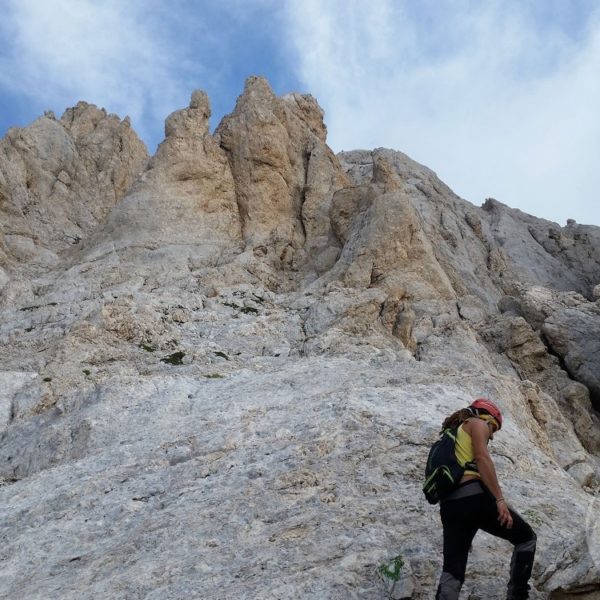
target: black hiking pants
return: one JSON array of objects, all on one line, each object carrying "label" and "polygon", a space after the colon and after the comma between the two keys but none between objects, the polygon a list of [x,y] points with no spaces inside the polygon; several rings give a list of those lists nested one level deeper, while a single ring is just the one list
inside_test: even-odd
[{"label": "black hiking pants", "polygon": [[513,519],[513,526],[509,529],[499,524],[496,500],[478,480],[471,480],[454,491],[440,506],[440,511],[443,528],[443,569],[435,600],[458,600],[461,587],[464,581],[469,549],[476,532],[481,529],[495,536],[508,540],[514,546],[510,570],[510,577],[506,596],[508,600],[523,600],[528,598],[529,587],[528,582],[531,575],[536,545],[536,535],[528,523],[514,510],[509,509]]}]

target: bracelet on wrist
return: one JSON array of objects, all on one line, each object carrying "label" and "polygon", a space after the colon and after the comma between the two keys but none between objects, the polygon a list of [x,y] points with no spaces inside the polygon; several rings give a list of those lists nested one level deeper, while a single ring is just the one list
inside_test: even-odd
[{"label": "bracelet on wrist", "polygon": [[507,503],[506,502],[504,498],[505,497],[499,497],[501,498],[497,498],[496,501],[497,504],[501,502]]}]

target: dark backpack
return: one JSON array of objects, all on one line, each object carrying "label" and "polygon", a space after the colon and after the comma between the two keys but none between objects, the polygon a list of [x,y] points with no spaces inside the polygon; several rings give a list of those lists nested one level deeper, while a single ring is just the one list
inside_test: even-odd
[{"label": "dark backpack", "polygon": [[468,463],[464,466],[460,466],[456,459],[455,448],[458,427],[445,429],[438,440],[434,443],[429,453],[425,470],[425,480],[423,491],[427,500],[431,504],[436,504],[458,486],[466,468],[477,471],[475,463]]}]

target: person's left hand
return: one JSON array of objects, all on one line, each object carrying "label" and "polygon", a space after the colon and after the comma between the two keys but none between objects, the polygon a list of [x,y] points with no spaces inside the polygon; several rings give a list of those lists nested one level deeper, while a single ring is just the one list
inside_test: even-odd
[{"label": "person's left hand", "polygon": [[497,504],[498,512],[498,520],[501,525],[509,529],[513,527],[513,519],[506,503],[504,500],[500,500]]}]

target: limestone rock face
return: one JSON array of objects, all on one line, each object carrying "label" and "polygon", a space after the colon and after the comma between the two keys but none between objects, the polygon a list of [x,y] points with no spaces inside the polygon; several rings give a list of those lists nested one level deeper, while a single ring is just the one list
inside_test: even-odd
[{"label": "limestone rock face", "polygon": [[[566,416],[572,415],[574,422],[578,423],[583,444],[597,452],[600,447],[600,430],[593,418],[590,422],[589,415],[595,416],[590,409],[590,399],[598,407],[598,330],[600,323],[600,314],[596,305],[575,292],[562,292],[537,286],[523,290],[514,309],[523,317],[517,317],[509,312],[501,318],[505,332],[521,331],[513,336],[507,355],[518,363],[520,371],[529,379],[533,379],[544,386],[562,405]],[[497,341],[503,337],[498,331]],[[506,321],[512,323],[507,329]],[[563,368],[555,369],[559,363]]]},{"label": "limestone rock face", "polygon": [[[600,591],[600,422],[598,418],[600,228],[569,223],[563,228],[490,200],[478,208],[455,195],[430,169],[391,149],[351,151],[335,156],[327,146],[323,114],[313,97],[296,94],[277,97],[263,78],[249,78],[235,108],[210,135],[210,104],[204,91],[193,92],[189,105],[166,118],[164,141],[150,160],[128,123],[82,102],[59,121],[48,115],[0,142],[1,245],[0,292],[0,523],[4,566],[0,596],[8,598],[157,598],[381,598],[390,592],[378,568],[400,554],[406,564],[393,594],[432,598],[441,566],[441,529],[436,507],[428,506],[421,492],[424,462],[444,418],[476,397],[490,396],[502,407],[506,425],[489,446],[506,496],[538,532],[532,599],[595,598]],[[478,534],[471,553],[464,597],[504,598],[509,550],[503,542]],[[72,244],[65,231],[82,238]]]},{"label": "limestone rock face", "polygon": [[[425,236],[427,251],[417,250],[421,260],[415,261],[415,254],[413,250],[408,262],[412,266],[420,261],[422,267],[420,276],[411,278],[413,287],[419,279],[434,278],[428,285],[439,291],[432,296],[440,295],[448,299],[472,295],[479,297],[484,304],[495,305],[498,299],[498,288],[494,281],[494,271],[489,259],[490,247],[485,235],[484,213],[458,197],[429,169],[419,164],[400,152],[384,149],[379,149],[372,151],[360,151],[344,152],[340,156],[343,167],[358,186],[372,185],[378,181],[386,181],[383,187],[395,189],[404,199],[404,204],[412,213],[412,234],[403,237],[393,236],[381,237],[389,245],[403,243]],[[432,297],[431,293],[425,293],[426,298]],[[406,218],[401,221],[406,224]]]},{"label": "limestone rock face", "polygon": [[293,93],[278,99],[264,78],[249,78],[232,114],[225,117],[216,132],[217,139],[228,155],[232,169],[246,246],[257,255],[268,257],[268,262],[276,267],[291,270],[306,269],[321,273],[330,268],[337,258],[340,249],[329,220],[329,210],[334,192],[348,184],[335,156],[325,143],[326,131],[323,121],[323,112],[312,97]]},{"label": "limestone rock face", "polygon": [[102,226],[85,247],[85,257],[116,255],[129,264],[128,271],[141,272],[145,277],[153,270],[150,266],[172,274],[183,272],[187,274],[189,264],[211,264],[219,260],[222,253],[235,252],[241,239],[241,226],[231,170],[226,155],[210,134],[208,123],[211,109],[205,92],[197,91],[192,96],[189,107],[175,112],[167,118],[165,125],[165,138],[139,180],[126,197],[111,212]]},{"label": "limestone rock face", "polygon": [[145,146],[130,127],[129,119],[121,120],[117,117],[81,101],[76,107],[67,110],[59,121],[50,113],[23,129],[11,129],[0,145],[0,266],[13,270],[15,263],[27,263],[33,266],[47,267],[59,264],[61,253],[84,240],[106,217],[111,208],[123,197],[146,164],[148,158]]},{"label": "limestone rock face", "polygon": [[563,291],[576,291],[591,299],[592,289],[597,283],[597,273],[600,262],[598,250],[600,232],[598,227],[578,225],[572,222],[561,228],[557,224],[530,216],[515,209],[511,209],[490,198],[482,207],[488,213],[491,232],[504,258],[505,271],[502,275],[509,281],[503,287],[507,293],[511,293],[511,289],[517,283],[537,284]]},{"label": "limestone rock face", "polygon": [[[336,274],[343,268],[342,280],[350,287],[369,287],[373,285],[386,289],[393,297],[413,299],[433,298],[454,299],[456,294],[448,277],[437,260],[430,240],[425,233],[420,216],[404,186],[403,182],[395,172],[391,163],[383,155],[375,154],[372,175],[369,182],[337,193],[332,207],[332,215],[339,237],[345,243],[342,255],[332,274]],[[348,219],[347,215],[352,215],[352,221]]]},{"label": "limestone rock face", "polygon": [[542,333],[548,341],[549,347],[561,357],[564,362],[566,369],[573,378],[585,384],[588,388],[597,408],[600,408],[600,311],[596,305],[586,305],[575,308],[565,308],[558,310],[546,319],[542,328]]}]

